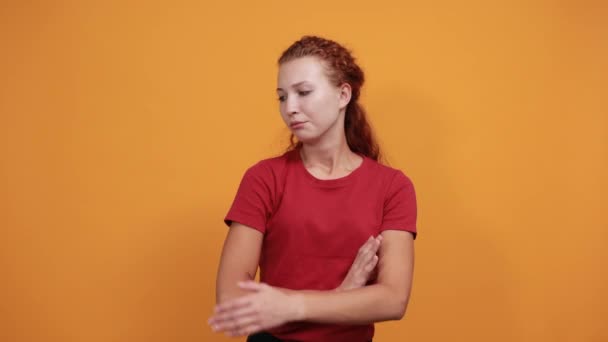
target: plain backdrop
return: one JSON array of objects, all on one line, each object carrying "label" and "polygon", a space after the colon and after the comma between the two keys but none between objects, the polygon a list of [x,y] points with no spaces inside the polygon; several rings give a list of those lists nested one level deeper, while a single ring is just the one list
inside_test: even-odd
[{"label": "plain backdrop", "polygon": [[608,199],[608,5],[603,1],[309,1],[2,1],[0,15],[0,340],[8,342],[35,341],[183,341],[229,341],[206,326],[214,304],[215,275],[226,228],[223,221],[245,169],[259,160],[279,154],[287,147],[288,133],[280,118],[276,96],[276,61],[282,51],[304,34],[316,34],[336,40],[351,49],[368,76],[361,98],[390,165],[403,170],[415,183],[419,208],[414,287],[406,316],[402,321],[378,324],[375,341],[548,341],[608,341],[607,207]]}]

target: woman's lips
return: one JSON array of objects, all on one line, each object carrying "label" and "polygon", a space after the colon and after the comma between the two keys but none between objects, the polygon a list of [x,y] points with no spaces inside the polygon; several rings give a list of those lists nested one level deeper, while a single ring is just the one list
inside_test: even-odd
[{"label": "woman's lips", "polygon": [[307,122],[295,122],[290,124],[290,127],[296,129],[294,128],[299,128],[305,123]]}]

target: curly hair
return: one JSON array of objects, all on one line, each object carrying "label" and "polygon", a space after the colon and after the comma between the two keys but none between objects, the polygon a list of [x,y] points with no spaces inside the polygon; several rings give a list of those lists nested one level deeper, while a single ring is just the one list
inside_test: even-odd
[{"label": "curly hair", "polygon": [[[337,86],[347,82],[351,88],[351,99],[346,108],[344,126],[346,139],[349,147],[352,151],[363,155],[377,161],[381,158],[379,146],[366,117],[366,112],[362,105],[358,103],[362,86],[365,80],[364,73],[357,63],[349,50],[335,41],[316,36],[304,36],[295,42],[284,51],[278,60],[279,65],[301,57],[314,56],[325,62],[328,78]],[[302,143],[293,141],[295,136],[291,133],[289,150],[301,148]]]}]

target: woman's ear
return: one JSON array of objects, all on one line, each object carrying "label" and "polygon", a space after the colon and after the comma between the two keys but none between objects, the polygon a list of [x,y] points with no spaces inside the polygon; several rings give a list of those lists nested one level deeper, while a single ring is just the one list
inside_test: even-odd
[{"label": "woman's ear", "polygon": [[341,109],[346,107],[350,101],[351,99],[352,94],[352,90],[351,86],[347,83],[344,83],[340,86],[339,91],[339,108]]}]

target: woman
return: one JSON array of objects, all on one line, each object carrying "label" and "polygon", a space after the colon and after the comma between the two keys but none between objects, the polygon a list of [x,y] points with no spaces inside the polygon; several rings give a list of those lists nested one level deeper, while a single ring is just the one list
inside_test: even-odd
[{"label": "woman", "polygon": [[[277,89],[281,116],[292,132],[290,149],[280,156],[263,160],[247,169],[225,221],[230,227],[222,253],[217,280],[217,307],[209,322],[214,330],[232,336],[250,335],[247,341],[372,341],[375,322],[401,319],[405,313],[411,288],[414,257],[413,241],[416,236],[416,200],[412,182],[403,172],[378,163],[379,151],[362,107],[358,102],[365,75],[347,49],[333,41],[313,36],[305,36],[290,46],[280,57]],[[253,282],[259,264],[261,283]]]}]

